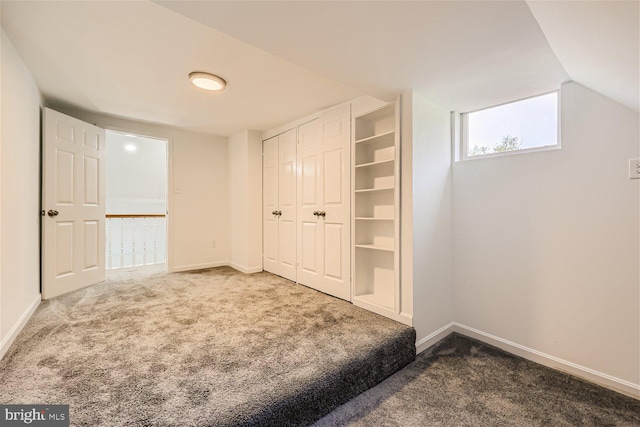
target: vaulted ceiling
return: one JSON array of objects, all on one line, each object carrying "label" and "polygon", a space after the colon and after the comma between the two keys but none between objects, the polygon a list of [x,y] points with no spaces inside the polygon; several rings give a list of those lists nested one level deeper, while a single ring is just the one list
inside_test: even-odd
[{"label": "vaulted ceiling", "polygon": [[222,2],[161,1],[162,5],[292,62],[326,75],[368,94],[388,98],[405,89],[412,89],[447,108],[465,111],[555,89],[569,78],[548,44],[525,1],[494,2],[490,1],[346,2]]},{"label": "vaulted ceiling", "polygon": [[639,29],[640,9],[640,1],[529,1],[528,4],[545,35],[551,47],[572,79],[637,111],[639,110],[640,87],[640,33]]},{"label": "vaulted ceiling", "polygon": [[[365,93],[390,100],[403,90],[411,89],[450,110],[467,111],[555,89],[571,78],[638,111],[638,2],[426,1],[346,2],[202,1],[122,2],[2,1],[2,24],[50,104],[67,106],[148,121],[164,123],[200,132],[229,135],[245,129],[264,130]],[[213,71],[229,81],[228,89],[219,94],[204,93],[191,87],[186,76],[195,70]]]}]

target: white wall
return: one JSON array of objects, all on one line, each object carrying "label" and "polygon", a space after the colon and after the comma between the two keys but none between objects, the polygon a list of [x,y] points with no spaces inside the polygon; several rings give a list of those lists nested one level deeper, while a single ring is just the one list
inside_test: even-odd
[{"label": "white wall", "polygon": [[228,149],[229,159],[229,201],[231,233],[232,237],[230,244],[230,261],[232,266],[238,270],[242,270],[248,268],[248,248],[247,243],[249,231],[247,227],[248,217],[248,199],[247,195],[248,187],[248,155],[247,132],[245,131],[229,137],[229,145]]},{"label": "white wall", "polygon": [[262,133],[257,131],[248,131],[248,210],[249,214],[248,219],[248,260],[247,264],[250,271],[262,271],[262,254],[263,256],[262,235]]},{"label": "white wall", "polygon": [[[111,131],[107,131],[106,136],[106,214],[165,214],[166,210],[167,176],[167,141]],[[130,151],[125,148],[129,145],[135,147],[135,151]]]},{"label": "white wall", "polygon": [[248,273],[262,271],[262,132],[246,130],[229,138],[229,189],[231,232],[232,237],[231,246],[230,265],[243,272]]},{"label": "white wall", "polygon": [[59,108],[61,112],[107,129],[165,139],[169,140],[169,232],[168,263],[169,271],[179,271],[225,265],[229,262],[230,244],[227,138],[189,132],[168,126],[146,123],[93,113]]},{"label": "white wall", "polygon": [[40,234],[40,117],[41,97],[33,78],[3,30],[0,35],[1,41],[1,115],[0,126],[1,176],[0,227],[2,231],[0,237],[1,270],[0,277],[0,356],[5,352],[40,300],[40,257],[39,252]]},{"label": "white wall", "polygon": [[400,153],[401,157],[400,176],[401,186],[400,205],[400,269],[400,312],[414,321],[413,292],[414,285],[413,276],[413,246],[414,242],[413,235],[413,95],[412,91],[404,91],[401,96],[400,133]]},{"label": "white wall", "polygon": [[413,126],[412,139],[413,163],[413,279],[413,312],[419,350],[426,344],[431,344],[433,340],[439,338],[436,334],[453,321],[452,283],[452,183],[451,156],[450,112],[414,93],[412,99],[411,114]]},{"label": "white wall", "polygon": [[[454,164],[454,318],[462,325],[570,363],[558,365],[568,370],[571,364],[580,365],[573,372],[599,382],[630,391],[640,382],[639,309],[639,180],[628,180],[628,159],[638,157],[639,125],[637,113],[576,83],[563,84],[561,95],[561,150],[465,161]],[[591,377],[580,366],[595,371]]]}]

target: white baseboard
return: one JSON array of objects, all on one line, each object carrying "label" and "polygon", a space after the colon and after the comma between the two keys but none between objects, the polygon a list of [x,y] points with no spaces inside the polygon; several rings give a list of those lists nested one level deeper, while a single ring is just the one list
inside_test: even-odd
[{"label": "white baseboard", "polygon": [[197,270],[216,267],[226,266],[230,265],[228,261],[219,261],[217,262],[196,264],[177,266],[173,266],[169,268],[169,272],[173,273],[174,272],[179,272]]},{"label": "white baseboard", "polygon": [[427,336],[423,338],[416,341],[416,353],[418,354],[430,347],[447,336],[453,332],[454,325],[453,321]]},{"label": "white baseboard", "polygon": [[243,266],[236,263],[231,262],[227,265],[243,273],[247,274],[251,274],[260,272],[264,271],[262,266],[248,267]]},{"label": "white baseboard", "polygon": [[453,331],[469,337],[474,338],[516,355],[543,365],[581,378],[604,387],[640,400],[640,385],[605,374],[594,370],[544,353],[481,331],[453,321],[452,326]]},{"label": "white baseboard", "polygon": [[22,330],[35,311],[39,305],[42,299],[40,293],[38,293],[36,298],[32,302],[25,311],[20,317],[16,323],[9,332],[7,336],[0,342],[0,359],[5,355],[16,338]]}]

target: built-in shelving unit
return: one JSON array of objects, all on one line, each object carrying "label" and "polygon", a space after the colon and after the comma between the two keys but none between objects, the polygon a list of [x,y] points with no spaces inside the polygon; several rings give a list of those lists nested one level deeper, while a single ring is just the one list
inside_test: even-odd
[{"label": "built-in shelving unit", "polygon": [[353,209],[354,215],[353,228],[353,280],[352,299],[354,304],[394,319],[399,319],[399,208],[400,181],[399,176],[399,120],[398,107],[394,102],[362,115],[354,117],[353,138]]}]

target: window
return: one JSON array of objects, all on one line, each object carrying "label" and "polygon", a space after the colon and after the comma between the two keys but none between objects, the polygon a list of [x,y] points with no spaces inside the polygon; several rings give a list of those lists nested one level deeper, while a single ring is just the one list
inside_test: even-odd
[{"label": "window", "polygon": [[497,106],[462,114],[462,159],[474,158],[481,156],[493,156],[509,154],[513,152],[532,151],[554,148],[559,148],[558,115],[559,93],[557,91]]}]

